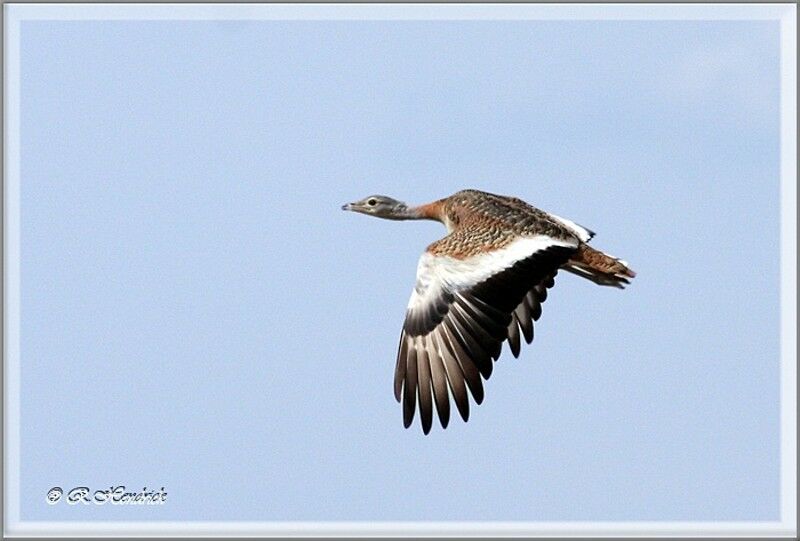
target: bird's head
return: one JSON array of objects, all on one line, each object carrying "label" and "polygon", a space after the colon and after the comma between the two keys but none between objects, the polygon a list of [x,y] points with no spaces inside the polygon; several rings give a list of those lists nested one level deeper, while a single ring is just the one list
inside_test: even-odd
[{"label": "bird's head", "polygon": [[342,210],[351,211],[387,219],[408,219],[408,208],[406,204],[387,196],[377,195],[372,195],[361,200],[343,205]]}]

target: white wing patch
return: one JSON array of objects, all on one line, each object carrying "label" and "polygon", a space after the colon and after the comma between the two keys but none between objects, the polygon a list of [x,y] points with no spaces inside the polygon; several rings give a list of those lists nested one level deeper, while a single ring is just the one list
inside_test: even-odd
[{"label": "white wing patch", "polygon": [[553,246],[570,247],[577,247],[577,243],[553,238],[548,236],[539,235],[532,237],[525,237],[515,240],[506,247],[477,255],[466,259],[459,259],[447,256],[433,255],[425,251],[419,259],[416,284],[407,307],[410,313],[438,299],[443,290],[456,291],[471,287],[512,266],[519,261],[526,259],[532,255]]},{"label": "white wing patch", "polygon": [[548,215],[566,227],[583,242],[588,242],[595,234],[595,233],[582,226],[581,226],[574,222],[551,213],[548,213]]}]

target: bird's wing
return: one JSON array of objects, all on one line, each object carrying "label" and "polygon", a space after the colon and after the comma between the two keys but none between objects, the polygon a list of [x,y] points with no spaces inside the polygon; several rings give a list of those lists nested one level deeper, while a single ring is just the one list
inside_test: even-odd
[{"label": "bird's wing", "polygon": [[578,239],[558,239],[543,235],[521,236],[502,247],[466,257],[453,257],[437,247],[458,245],[452,238],[457,235],[469,236],[469,231],[457,230],[437,243],[432,244],[419,260],[416,285],[409,301],[399,347],[394,382],[395,397],[403,404],[404,426],[411,426],[418,402],[423,432],[428,433],[431,427],[434,401],[442,427],[446,427],[449,421],[449,388],[461,416],[467,421],[469,413],[468,388],[476,403],[481,404],[483,397],[482,377],[487,380],[492,373],[493,360],[498,358],[512,320],[512,315],[532,290],[535,301],[528,304],[534,312],[541,301],[536,299],[537,291],[577,249]]},{"label": "bird's wing", "polygon": [[514,310],[511,315],[511,321],[507,329],[508,339],[510,349],[515,358],[519,356],[521,344],[520,335],[520,329],[527,344],[530,344],[534,337],[534,328],[533,323],[538,320],[542,312],[541,304],[546,300],[548,294],[547,290],[553,286],[555,277],[557,271],[555,271],[528,292],[520,303]]},{"label": "bird's wing", "polygon": [[585,227],[578,224],[573,221],[548,212],[549,217],[557,221],[569,230],[583,242],[589,242],[595,235],[595,233]]}]

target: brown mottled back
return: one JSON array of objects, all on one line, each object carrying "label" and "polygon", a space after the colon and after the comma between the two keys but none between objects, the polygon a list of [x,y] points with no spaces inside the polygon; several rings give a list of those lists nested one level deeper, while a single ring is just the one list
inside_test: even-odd
[{"label": "brown mottled back", "polygon": [[427,250],[436,255],[445,255],[461,259],[503,247],[522,236],[545,235],[558,239],[571,240],[577,238],[566,227],[551,218],[547,214],[517,198],[502,196],[476,190],[464,190],[429,205],[440,213],[440,220],[449,225],[452,231],[449,235],[430,245]]}]

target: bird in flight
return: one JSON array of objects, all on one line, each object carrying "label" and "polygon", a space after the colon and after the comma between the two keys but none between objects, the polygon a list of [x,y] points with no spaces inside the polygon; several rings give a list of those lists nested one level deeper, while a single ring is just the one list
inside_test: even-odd
[{"label": "bird in flight", "polygon": [[595,233],[571,221],[540,210],[519,199],[475,190],[463,190],[443,199],[414,207],[386,196],[376,195],[343,205],[341,209],[392,220],[436,220],[446,225],[448,235],[430,245],[419,259],[415,286],[408,304],[400,340],[394,377],[394,397],[402,403],[404,427],[411,426],[418,404],[423,433],[428,434],[432,426],[434,405],[441,425],[446,429],[450,416],[450,394],[463,421],[469,418],[469,392],[477,405],[484,401],[483,379],[488,379],[506,340],[514,357],[520,356],[521,336],[530,344],[534,336],[533,322],[539,319],[542,305],[558,271],[563,269],[601,285],[623,288],[635,274],[624,261],[588,246]]}]

